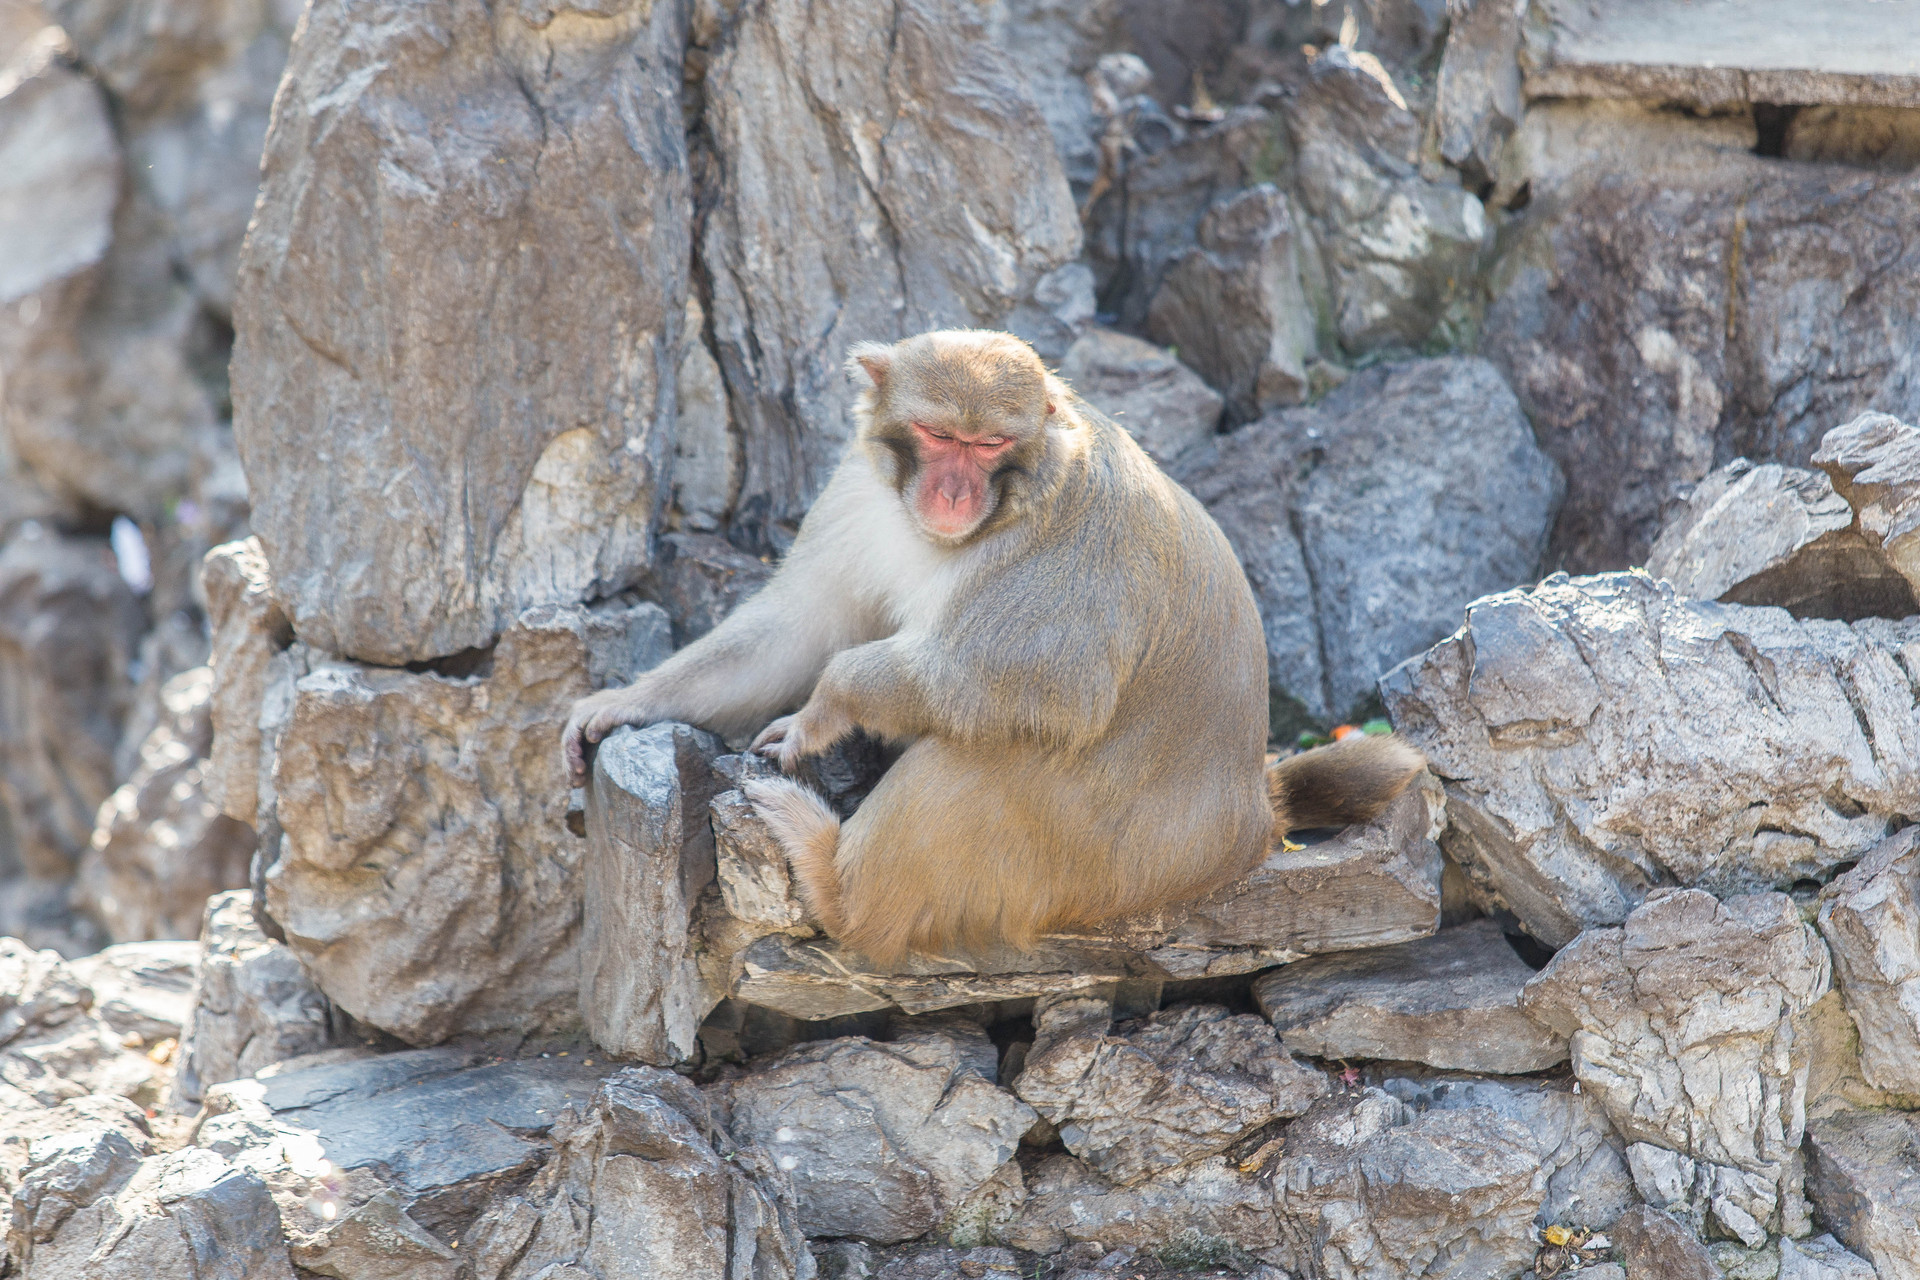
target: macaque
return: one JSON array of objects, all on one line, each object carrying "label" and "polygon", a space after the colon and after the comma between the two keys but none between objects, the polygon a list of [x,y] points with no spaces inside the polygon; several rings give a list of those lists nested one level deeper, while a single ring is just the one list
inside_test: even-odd
[{"label": "macaque", "polygon": [[851,818],[842,822],[819,795],[786,777],[748,784],[747,795],[784,846],[804,902],[828,933],[882,966],[912,952],[1003,943],[1026,950],[1045,932],[1087,925],[1199,896],[1247,873],[1289,829],[1368,820],[1400,792],[1423,764],[1418,752],[1390,737],[1362,738],[1267,765],[1267,657],[1257,605],[1231,546],[1200,504],[1161,472],[1125,432],[1076,397],[1024,342],[1002,332],[934,331],[891,345],[856,345],[848,366],[870,382],[855,411],[858,433],[771,582],[717,627],[626,688],[598,693],[575,704],[563,745],[576,786],[586,782],[586,749],[619,725],[680,719],[743,739],[787,770],[857,729],[905,748]]}]

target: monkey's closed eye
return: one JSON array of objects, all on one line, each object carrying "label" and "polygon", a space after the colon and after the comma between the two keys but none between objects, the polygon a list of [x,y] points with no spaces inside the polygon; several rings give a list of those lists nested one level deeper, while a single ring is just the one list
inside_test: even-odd
[{"label": "monkey's closed eye", "polygon": [[1011,438],[997,435],[971,442],[976,447],[990,449],[997,449],[1011,443]]},{"label": "monkey's closed eye", "polygon": [[911,424],[914,429],[931,438],[944,441],[950,441],[954,438],[950,434],[937,430],[922,423],[915,422]]}]

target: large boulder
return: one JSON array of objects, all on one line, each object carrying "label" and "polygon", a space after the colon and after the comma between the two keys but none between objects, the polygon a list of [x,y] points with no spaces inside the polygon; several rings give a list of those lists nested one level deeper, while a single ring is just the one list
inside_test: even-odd
[{"label": "large boulder", "polygon": [[180,1052],[171,1099],[177,1110],[189,1110],[203,1100],[209,1087],[253,1075],[267,1066],[324,1050],[334,1042],[337,1031],[333,1009],[286,944],[267,938],[256,923],[251,890],[215,894],[206,905],[196,974],[180,1035]]},{"label": "large boulder", "polygon": [[1920,430],[1885,413],[1867,413],[1825,434],[1811,461],[1823,469],[1856,512],[1858,532],[1881,552],[1914,592],[1920,593]]},{"label": "large boulder", "polygon": [[1913,665],[1920,620],[1798,621],[1782,610],[1680,599],[1670,585],[1633,572],[1580,578],[1553,575],[1536,588],[1476,600],[1460,633],[1389,673],[1380,685],[1395,723],[1447,779],[1449,827],[1442,844],[1475,881],[1549,946],[1565,944],[1587,925],[1619,924],[1655,884],[1676,883],[1732,894],[1823,878],[1876,845],[1894,816],[1920,812],[1920,725]]},{"label": "large boulder", "polygon": [[649,536],[670,454],[691,242],[685,131],[679,104],[685,11],[681,5],[614,4],[592,22],[537,7],[496,14],[476,0],[440,0],[397,10],[319,9],[300,25],[266,144],[261,201],[242,253],[235,301],[234,412],[257,531],[274,570],[274,590],[302,639],[344,656],[397,665],[486,646],[528,606],[585,600],[627,587],[647,568]]},{"label": "large boulder", "polygon": [[1058,1129],[1066,1148],[1116,1184],[1130,1187],[1166,1170],[1222,1153],[1244,1135],[1275,1120],[1299,1115],[1329,1089],[1324,1075],[1294,1060],[1270,1027],[1257,1017],[1206,1004],[1159,1012],[1110,1030],[1112,1004],[1095,995],[1041,998],[1034,1014],[1035,1038],[1013,1090]]},{"label": "large boulder", "polygon": [[142,619],[139,604],[121,577],[105,540],[66,537],[29,523],[0,549],[0,710],[0,807],[4,807],[12,851],[8,862],[43,880],[64,880],[89,842],[98,808],[114,789],[113,754],[131,693],[128,671]]},{"label": "large boulder", "polygon": [[792,1178],[800,1225],[809,1236],[857,1236],[885,1244],[912,1239],[966,1214],[969,1199],[1000,1177],[1019,1185],[1018,1167],[1009,1167],[1023,1134],[1035,1125],[1035,1111],[994,1083],[996,1052],[979,1029],[959,1026],[907,1033],[886,1044],[852,1036],[797,1047],[723,1087],[734,1139],[743,1146],[759,1146]]},{"label": "large boulder", "polygon": [[472,674],[452,675],[322,661],[292,683],[285,719],[273,736],[272,782],[282,835],[265,875],[269,910],[292,949],[330,1000],[354,1016],[414,1044],[432,1044],[458,1032],[536,1032],[578,1025],[584,842],[565,824],[570,792],[557,744],[572,701],[607,684],[623,683],[665,657],[667,623],[657,605],[540,607],[526,610]]},{"label": "large boulder", "polygon": [[1028,1176],[1027,1197],[1018,1217],[1001,1232],[1010,1245],[1048,1255],[1072,1245],[1089,1246],[1098,1255],[1108,1249],[1135,1249],[1167,1260],[1176,1267],[1193,1268],[1230,1260],[1244,1264],[1248,1257],[1270,1262],[1283,1257],[1281,1228],[1275,1217],[1273,1189],[1262,1179],[1259,1166],[1247,1167],[1229,1156],[1216,1156],[1170,1169],[1131,1186],[1119,1186],[1076,1157],[1057,1153],[1042,1160]]},{"label": "large boulder", "polygon": [[1797,616],[1854,619],[1870,616],[1905,617],[1920,611],[1912,587],[1856,525],[1854,511],[1823,473],[1769,463],[1757,465],[1737,458],[1701,480],[1662,529],[1647,557],[1647,573],[1670,581],[1681,595],[1743,604],[1780,606]]},{"label": "large boulder", "polygon": [[[1561,951],[1528,985],[1522,1005],[1535,1020],[1570,1038],[1574,1075],[1599,1101],[1624,1138],[1757,1174],[1790,1195],[1804,1126],[1809,1054],[1806,1013],[1829,988],[1832,970],[1825,946],[1785,894],[1741,895],[1721,902],[1700,890],[1665,890],[1630,915],[1623,926],[1590,929]],[[1775,1207],[1770,1196],[1761,1213],[1752,1214],[1763,1228]]]},{"label": "large boulder", "polygon": [[927,0],[865,0],[822,7],[797,0],[763,0],[743,7],[712,50],[704,81],[705,125],[717,166],[700,252],[711,290],[711,327],[743,445],[743,476],[731,519],[737,535],[766,548],[784,545],[833,468],[849,435],[854,388],[840,366],[852,341],[896,339],[938,326],[1006,328],[1041,341],[1042,353],[1056,360],[1092,312],[1089,279],[1073,261],[1081,248],[1078,220],[1046,126],[1021,75],[999,46],[982,9]]},{"label": "large boulder", "polygon": [[211,735],[210,708],[213,679],[209,668],[199,667],[173,678],[161,690],[167,719],[147,736],[132,775],[102,806],[88,851],[80,859],[75,895],[117,942],[196,938],[209,895],[246,885],[256,837],[246,825],[220,812],[203,788]]},{"label": "large boulder", "polygon": [[1809,1124],[1807,1191],[1824,1222],[1848,1249],[1870,1261],[1881,1280],[1920,1280],[1920,1236],[1913,1227],[1920,1214],[1920,1118],[1911,1111],[1865,1110],[1840,1113]]},{"label": "large boulder", "polygon": [[1553,541],[1553,559],[1576,573],[1623,568],[1643,560],[1672,497],[1732,456],[1803,466],[1826,430],[1870,407],[1912,419],[1920,410],[1909,359],[1916,344],[1910,299],[1920,267],[1904,217],[1920,178],[1847,166],[1787,164],[1753,154],[1758,138],[1749,112],[1723,112],[1700,118],[1642,103],[1534,103],[1513,140],[1514,168],[1501,183],[1531,197],[1503,235],[1481,350],[1506,371],[1546,450],[1566,469],[1571,489]]},{"label": "large boulder", "polygon": [[1909,826],[1868,853],[1855,868],[1834,880],[1823,893],[1817,923],[1832,952],[1835,983],[1858,1030],[1861,1046],[1860,1063],[1866,1079],[1878,1089],[1920,1095],[1920,826]]},{"label": "large boulder", "polygon": [[1360,374],[1313,406],[1283,411],[1186,454],[1173,472],[1209,509],[1234,545],[1262,607],[1273,690],[1321,722],[1346,716],[1369,697],[1380,674],[1453,629],[1466,602],[1533,578],[1562,484],[1553,464],[1540,452],[1512,394],[1494,367],[1474,357],[1450,357],[1377,367]]},{"label": "large boulder", "polygon": [[1395,946],[1311,957],[1271,971],[1254,980],[1253,996],[1290,1051],[1328,1059],[1354,1058],[1422,1062],[1442,1069],[1518,1074],[1542,1071],[1567,1059],[1566,1041],[1528,1018],[1519,1007],[1522,990],[1533,975],[1493,921],[1483,920]]},{"label": "large boulder", "polygon": [[1185,449],[1213,436],[1223,408],[1222,397],[1166,348],[1111,330],[1094,328],[1082,335],[1066,352],[1058,372],[1082,398],[1128,432],[1157,461],[1165,465]]}]

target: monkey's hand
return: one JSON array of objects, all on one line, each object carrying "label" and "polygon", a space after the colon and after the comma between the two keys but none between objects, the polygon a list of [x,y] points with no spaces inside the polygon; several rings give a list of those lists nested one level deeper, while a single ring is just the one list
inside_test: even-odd
[{"label": "monkey's hand", "polygon": [[586,746],[601,742],[614,728],[628,724],[647,724],[654,719],[650,702],[636,686],[599,692],[575,701],[563,734],[563,751],[571,786],[586,786],[588,779]]},{"label": "monkey's hand", "polygon": [[796,714],[780,717],[768,724],[755,739],[751,749],[763,756],[777,761],[783,772],[792,773],[801,758],[824,752],[853,731],[854,726],[848,718],[817,700],[811,701]]}]

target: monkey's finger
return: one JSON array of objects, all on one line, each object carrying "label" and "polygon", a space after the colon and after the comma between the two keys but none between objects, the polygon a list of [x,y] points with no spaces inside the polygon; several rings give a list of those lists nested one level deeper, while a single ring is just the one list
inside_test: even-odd
[{"label": "monkey's finger", "polygon": [[750,749],[757,753],[768,756],[773,754],[772,750],[789,737],[789,733],[794,717],[790,716],[782,716],[769,723],[755,738]]}]

